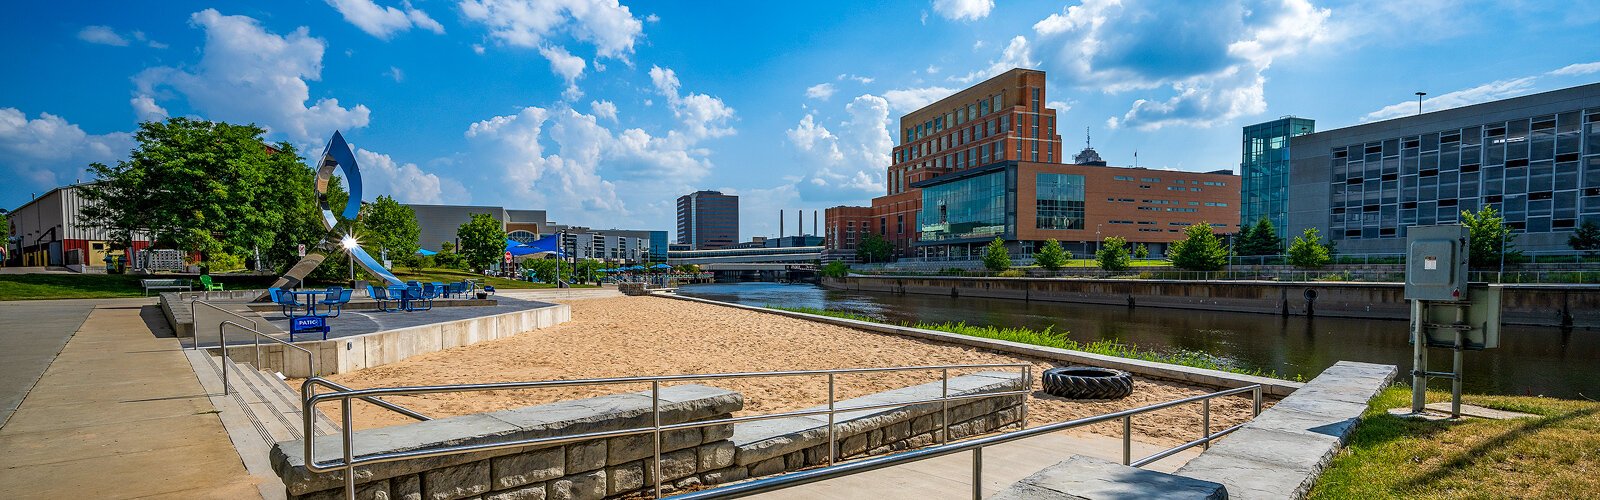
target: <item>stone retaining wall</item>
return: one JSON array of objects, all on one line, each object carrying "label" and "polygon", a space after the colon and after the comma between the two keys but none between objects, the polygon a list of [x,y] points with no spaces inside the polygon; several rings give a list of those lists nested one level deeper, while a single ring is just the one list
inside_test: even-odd
[{"label": "stone retaining wall", "polygon": [[[650,462],[654,453],[650,434],[613,438],[357,466],[357,499],[422,498],[437,500],[476,498],[503,500],[557,498],[588,499],[611,498],[637,493],[653,484]],[[355,432],[356,455],[559,436],[648,427],[652,419],[649,392],[602,396]],[[728,438],[733,432],[731,424],[664,433],[662,438],[663,478],[686,486],[731,467],[735,453]],[[743,406],[743,397],[735,392],[697,384],[661,388],[661,423],[668,424],[728,418]],[[305,469],[302,440],[275,444],[270,455],[273,468],[284,481],[289,499],[343,498],[343,475],[338,473],[311,473]],[[316,455],[319,462],[342,457],[338,435],[318,437]]]}]

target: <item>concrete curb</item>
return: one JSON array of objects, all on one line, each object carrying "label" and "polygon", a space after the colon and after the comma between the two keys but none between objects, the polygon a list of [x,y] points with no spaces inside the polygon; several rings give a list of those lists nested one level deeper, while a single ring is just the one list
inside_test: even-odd
[{"label": "concrete curb", "polygon": [[1042,358],[1076,364],[1083,364],[1122,370],[1142,376],[1211,387],[1232,388],[1261,384],[1266,395],[1284,398],[1305,384],[1286,380],[1132,359],[998,340],[980,338],[922,329],[773,309],[670,294],[655,294],[658,296],[748,310],[864,330],[968,346],[1008,353]]}]

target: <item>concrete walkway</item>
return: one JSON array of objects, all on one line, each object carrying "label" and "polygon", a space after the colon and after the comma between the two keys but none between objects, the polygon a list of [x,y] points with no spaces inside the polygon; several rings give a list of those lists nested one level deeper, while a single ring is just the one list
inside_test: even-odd
[{"label": "concrete walkway", "polygon": [[[101,304],[94,308],[27,395],[0,434],[0,498],[123,498],[146,497],[213,498],[248,498],[260,496],[175,339],[170,336],[159,309],[148,299],[133,303]],[[53,320],[50,314],[27,308],[19,310],[29,324]],[[33,307],[48,307],[50,303],[36,303]]]},{"label": "concrete walkway", "polygon": [[[953,498],[967,498],[971,492],[972,453],[965,452],[795,487],[752,497],[771,500],[824,498],[846,500],[875,500]],[[993,495],[1032,474],[1075,455],[1085,455],[1121,463],[1121,438],[1081,433],[1057,432],[985,448],[983,454],[983,491],[985,496]],[[1148,470],[1170,472],[1201,453],[1198,449],[1191,449],[1147,466]],[[1132,450],[1136,459],[1161,451],[1164,447],[1134,441]]]},{"label": "concrete walkway", "polygon": [[118,302],[103,300],[61,300],[57,301],[14,301],[0,302],[0,429],[4,425],[70,338],[80,327],[97,304]]}]

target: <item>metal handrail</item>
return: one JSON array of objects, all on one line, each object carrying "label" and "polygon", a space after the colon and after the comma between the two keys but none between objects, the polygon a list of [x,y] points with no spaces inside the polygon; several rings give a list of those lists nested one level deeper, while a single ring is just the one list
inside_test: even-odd
[{"label": "metal handrail", "polygon": [[[1003,364],[970,364],[762,372],[749,372],[518,382],[513,382],[359,389],[307,395],[303,401],[305,467],[309,472],[347,471],[364,464],[518,448],[542,444],[558,444],[604,438],[649,434],[653,435],[655,460],[652,465],[655,497],[660,498],[661,432],[742,422],[828,414],[829,465],[837,461],[835,414],[842,411],[855,411],[937,403],[941,404],[943,430],[941,435],[948,441],[950,402],[1030,394],[1032,385],[1032,365],[1025,363]],[[608,385],[647,382],[651,384],[652,426],[645,427],[492,443],[453,446],[354,456],[353,418],[351,400],[371,397],[563,387],[586,385]],[[828,383],[828,408],[663,425],[660,420],[660,384],[670,382],[767,377],[827,375]],[[846,407],[836,407],[835,375],[903,371],[932,371],[941,371],[942,391],[940,398]],[[982,368],[1020,368],[1024,389],[955,396],[950,395],[948,382],[950,369],[977,369]],[[343,457],[340,461],[317,462],[314,453],[314,435],[310,416],[316,404],[331,400],[340,400]],[[347,472],[345,476],[345,497],[353,499],[355,492],[355,476]],[[1026,429],[1027,399],[1022,397],[1019,426]]]},{"label": "metal handrail", "polygon": [[270,336],[257,330],[232,321],[225,320],[219,323],[218,334],[219,344],[216,348],[221,352],[223,371],[224,394],[229,394],[229,387],[227,365],[232,361],[228,353],[224,334],[226,326],[231,325],[254,334],[253,341],[255,349],[257,367],[260,368],[260,339],[264,338],[302,352],[306,354],[308,361],[308,368],[312,379],[320,374],[320,365],[315,356],[311,351],[288,342]]},{"label": "metal handrail", "polygon": [[[840,465],[803,471],[674,496],[673,499],[688,500],[736,498],[775,491],[795,486],[967,451],[973,451],[972,496],[976,499],[981,497],[982,448],[1077,427],[1123,419],[1124,435],[1124,464],[1139,467],[1197,445],[1204,445],[1243,426],[1239,424],[1215,433],[1209,431],[1209,401],[1214,398],[1248,392],[1252,393],[1254,404],[1254,415],[1260,415],[1262,387],[1258,384],[1139,407],[1097,416],[1083,418],[954,443],[861,460]],[[1155,454],[1138,461],[1130,461],[1129,454],[1131,439],[1130,424],[1132,416],[1197,401],[1205,401],[1205,423],[1207,427],[1202,438]]]},{"label": "metal handrail", "polygon": [[[375,397],[363,397],[359,399],[420,421],[432,420],[432,418],[400,405]],[[315,394],[315,386],[319,385],[337,391],[352,391],[353,389],[320,377],[309,377],[302,384],[302,402],[304,406],[304,399]]]},{"label": "metal handrail", "polygon": [[[191,324],[198,324],[195,306],[196,304],[203,305],[251,323],[252,328],[259,329],[259,324],[253,319],[244,316],[232,311],[227,310],[198,298],[195,298],[189,301],[191,306],[191,316],[190,318]],[[199,349],[198,342],[198,335],[195,335],[196,341],[193,349]],[[257,361],[259,362],[259,355]]]}]

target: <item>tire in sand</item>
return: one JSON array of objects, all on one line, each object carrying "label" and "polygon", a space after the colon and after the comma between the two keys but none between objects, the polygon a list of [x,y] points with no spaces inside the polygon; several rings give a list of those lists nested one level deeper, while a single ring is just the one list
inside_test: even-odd
[{"label": "tire in sand", "polygon": [[1045,393],[1070,399],[1089,400],[1104,400],[1121,399],[1131,394],[1133,387],[1131,375],[1125,371],[1089,366],[1071,366],[1048,369],[1041,375]]}]

